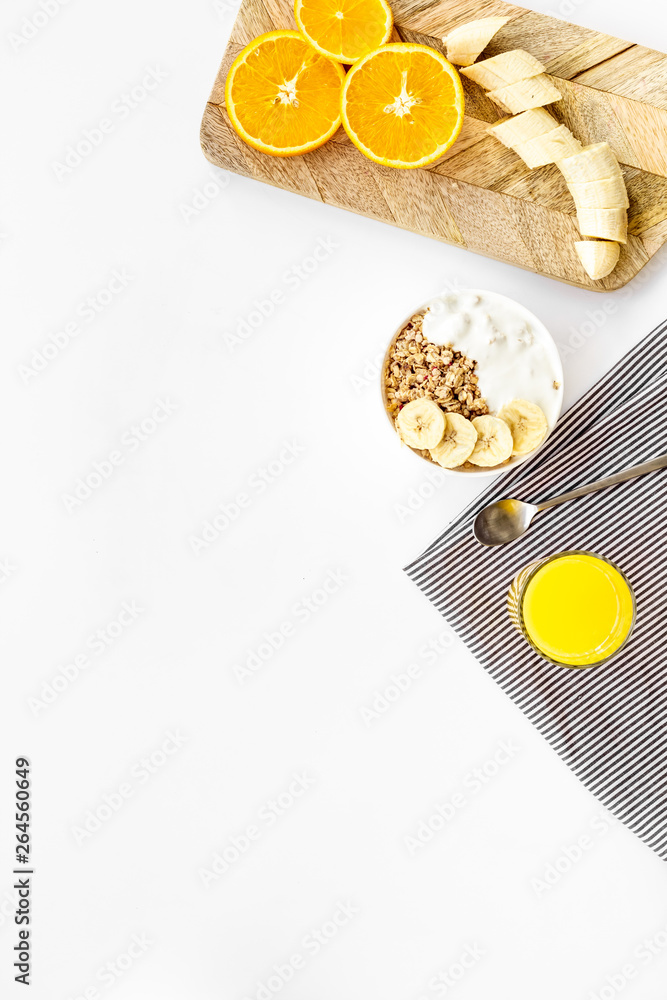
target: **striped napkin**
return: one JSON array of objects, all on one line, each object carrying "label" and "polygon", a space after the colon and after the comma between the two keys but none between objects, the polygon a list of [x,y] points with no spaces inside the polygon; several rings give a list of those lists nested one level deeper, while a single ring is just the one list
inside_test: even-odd
[{"label": "striped napkin", "polygon": [[[667,860],[667,472],[665,469],[540,514],[526,536],[504,546],[485,548],[472,537],[472,521],[479,510],[494,500],[509,496],[536,503],[667,452],[667,322],[653,330],[564,415],[546,445],[533,460],[498,479],[443,532],[405,571],[440,611],[484,667],[527,716],[588,789],[662,858]],[[507,591],[516,573],[536,559],[567,549],[587,549],[611,559],[626,573],[636,593],[638,613],[635,631],[625,649],[609,664],[581,670],[552,666],[537,655],[510,622],[506,608]]]}]

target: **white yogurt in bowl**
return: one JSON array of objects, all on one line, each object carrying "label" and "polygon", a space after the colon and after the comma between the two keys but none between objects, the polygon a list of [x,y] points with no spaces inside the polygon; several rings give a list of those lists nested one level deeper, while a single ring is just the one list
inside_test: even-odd
[{"label": "white yogurt in bowl", "polygon": [[[451,347],[475,362],[479,388],[491,414],[496,415],[503,405],[515,399],[523,399],[535,403],[545,414],[549,429],[545,441],[559,418],[563,400],[563,371],[557,348],[547,329],[536,316],[516,301],[495,292],[472,289],[443,294],[412,313],[402,324],[392,340],[392,345],[414,313],[423,313],[422,331],[425,340],[434,344]],[[472,467],[468,464],[445,472],[487,476],[504,472],[536,454],[537,449],[529,454],[514,456],[501,465],[490,468]]]}]

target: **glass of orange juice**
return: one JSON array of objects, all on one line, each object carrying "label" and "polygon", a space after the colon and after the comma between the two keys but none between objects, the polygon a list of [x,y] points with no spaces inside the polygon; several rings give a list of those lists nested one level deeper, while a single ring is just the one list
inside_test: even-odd
[{"label": "glass of orange juice", "polygon": [[623,648],[632,633],[636,615],[636,603],[633,591],[623,572],[608,559],[587,551],[576,550],[563,552],[535,561],[517,574],[508,593],[508,611],[514,624],[534,649],[545,659],[559,666],[585,668],[607,662]]}]

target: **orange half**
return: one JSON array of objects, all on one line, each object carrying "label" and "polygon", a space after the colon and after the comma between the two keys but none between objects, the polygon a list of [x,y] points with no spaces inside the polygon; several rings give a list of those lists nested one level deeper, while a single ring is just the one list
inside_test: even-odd
[{"label": "orange half", "polygon": [[324,57],[312,48],[297,31],[281,30],[260,35],[243,50],[229,69],[225,87],[225,102],[232,126],[239,136],[252,147],[270,155],[286,157],[302,154],[317,148],[327,141],[340,125],[340,94],[345,72],[339,63]]},{"label": "orange half", "polygon": [[464,110],[464,96],[459,74],[453,65],[436,49],[416,44],[395,43],[382,46],[353,65],[346,77],[341,100],[343,125],[352,142],[368,158],[383,165],[405,169],[422,167],[435,161],[454,143],[462,126]]},{"label": "orange half", "polygon": [[322,54],[345,64],[352,64],[389,40],[393,24],[392,12],[386,0],[295,0],[295,15],[297,26],[310,43]]}]

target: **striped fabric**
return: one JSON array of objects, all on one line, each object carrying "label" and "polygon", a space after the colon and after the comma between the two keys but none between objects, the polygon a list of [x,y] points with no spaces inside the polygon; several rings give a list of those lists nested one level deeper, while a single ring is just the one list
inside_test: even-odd
[{"label": "striped fabric", "polygon": [[[539,514],[527,535],[505,546],[484,549],[472,536],[471,524],[478,511],[494,500],[509,496],[536,503],[667,452],[667,321],[631,350],[563,417],[543,450],[531,461],[500,478],[458,518],[406,570],[500,686],[512,698],[589,790],[661,857],[667,861],[667,610],[665,600],[667,573],[667,469]],[[567,549],[587,549],[614,560],[630,579],[637,597],[638,614],[635,632],[623,652],[607,665],[580,670],[552,666],[538,656],[511,624],[506,608],[507,591],[517,571],[537,559]]]}]

